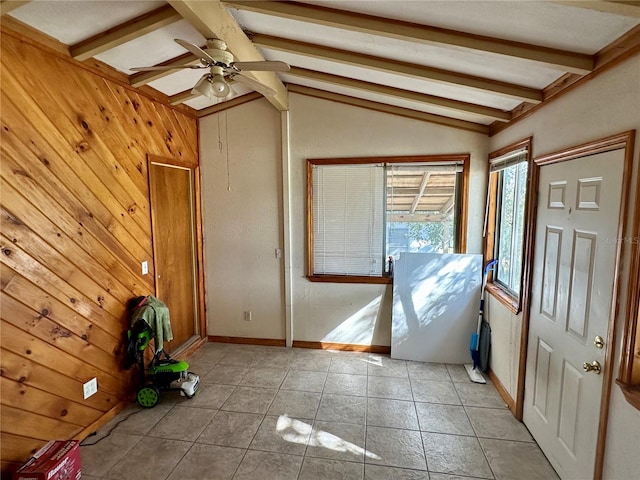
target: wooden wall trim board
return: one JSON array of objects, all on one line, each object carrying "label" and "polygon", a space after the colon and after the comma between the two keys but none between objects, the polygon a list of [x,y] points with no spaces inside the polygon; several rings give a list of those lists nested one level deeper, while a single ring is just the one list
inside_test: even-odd
[{"label": "wooden wall trim board", "polygon": [[[506,405],[512,413],[513,415],[517,417],[516,412],[516,403],[507,390],[495,374],[492,369],[489,369],[487,374],[497,391],[500,396],[504,401]],[[521,417],[517,419],[521,422]]]},{"label": "wooden wall trim board", "polygon": [[391,350],[391,346],[369,345],[350,344],[327,342],[305,341],[293,340],[293,347],[300,348],[331,350],[362,352],[385,354],[390,354]]},{"label": "wooden wall trim board", "polygon": [[[367,345],[350,344],[326,342],[294,340],[292,347],[297,348],[332,350],[389,354],[391,350],[391,346]],[[254,345],[271,346],[286,347],[285,339],[270,339],[256,338],[236,337],[208,335],[208,342],[230,343],[235,344]]]},{"label": "wooden wall trim board", "polygon": [[206,336],[201,337],[195,334],[191,339],[186,342],[171,353],[172,357],[177,358],[185,358],[191,355],[207,343],[208,339]]},{"label": "wooden wall trim board", "polygon": [[208,342],[227,343],[235,344],[254,345],[270,346],[285,347],[286,345],[284,339],[274,339],[256,338],[242,337],[222,336],[208,335]]},{"label": "wooden wall trim board", "polygon": [[[154,290],[154,274],[141,276],[140,262],[153,262],[148,182],[147,153],[193,168],[199,183],[197,118],[193,114],[158,102],[92,64],[75,61],[54,45],[42,46],[28,36],[30,28],[9,29],[17,23],[3,16],[1,32],[0,133],[0,181],[2,192],[0,199],[0,290],[2,335],[0,339],[1,399],[0,458],[3,477],[9,474],[47,440],[55,438],[82,438],[102,425],[130,401],[136,372],[122,370],[123,336],[128,326],[125,304],[128,299]],[[98,380],[98,393],[85,400],[82,395],[82,384],[95,376]],[[207,338],[188,344],[185,349],[198,347]],[[198,304],[204,311],[203,297]]]}]

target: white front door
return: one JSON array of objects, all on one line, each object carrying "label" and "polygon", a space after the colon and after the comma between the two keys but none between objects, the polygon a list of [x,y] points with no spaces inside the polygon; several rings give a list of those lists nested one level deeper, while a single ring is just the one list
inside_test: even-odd
[{"label": "white front door", "polygon": [[602,387],[602,374],[585,370],[584,364],[596,361],[604,369],[605,349],[596,345],[596,336],[607,339],[616,266],[616,245],[621,197],[624,150],[616,150],[540,167],[538,207],[535,246],[523,420],[562,479],[593,479]]}]

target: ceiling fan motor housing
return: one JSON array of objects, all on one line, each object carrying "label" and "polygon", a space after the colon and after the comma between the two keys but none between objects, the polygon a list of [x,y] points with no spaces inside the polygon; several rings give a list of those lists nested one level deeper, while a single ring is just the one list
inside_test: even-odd
[{"label": "ceiling fan motor housing", "polygon": [[207,47],[204,51],[218,62],[222,63],[228,67],[234,60],[234,58],[232,54],[226,50],[228,45],[223,41],[218,39],[207,39]]}]

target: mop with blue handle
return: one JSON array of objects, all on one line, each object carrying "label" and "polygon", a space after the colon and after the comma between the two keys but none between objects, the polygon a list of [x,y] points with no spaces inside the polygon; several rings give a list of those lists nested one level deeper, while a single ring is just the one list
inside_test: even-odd
[{"label": "mop with blue handle", "polygon": [[485,265],[483,272],[478,321],[476,332],[471,334],[470,345],[470,351],[473,364],[465,364],[464,366],[471,381],[475,383],[485,384],[486,380],[478,368],[480,360],[479,343],[481,326],[484,315],[484,293],[487,281],[488,274],[493,268],[497,262],[497,260],[492,260]]}]

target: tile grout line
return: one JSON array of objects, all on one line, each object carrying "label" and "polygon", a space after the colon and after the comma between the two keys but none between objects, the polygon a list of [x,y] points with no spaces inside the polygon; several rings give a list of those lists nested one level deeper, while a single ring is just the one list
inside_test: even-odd
[{"label": "tile grout line", "polygon": [[[367,465],[375,465],[367,463],[367,441],[369,422],[368,418],[370,398],[381,400],[396,401],[402,401],[403,399],[393,397],[393,393],[389,391],[388,396],[384,396],[384,391],[382,391],[382,396],[372,398],[369,394],[369,389],[374,378],[407,378],[411,394],[411,402],[413,406],[411,410],[415,416],[418,423],[418,428],[424,456],[427,475],[431,472],[426,452],[424,438],[424,434],[440,432],[433,432],[423,431],[421,426],[417,408],[417,404],[450,405],[461,406],[467,420],[471,427],[473,434],[441,433],[440,434],[456,437],[469,437],[476,438],[476,442],[480,445],[484,460],[489,468],[487,475],[492,475],[492,478],[496,478],[496,473],[489,463],[486,450],[480,441],[482,439],[500,441],[504,438],[480,437],[478,428],[472,423],[469,415],[470,409],[480,408],[499,411],[503,411],[505,408],[499,408],[492,405],[472,405],[477,402],[476,394],[464,385],[464,382],[455,382],[451,370],[445,365],[447,374],[450,379],[447,383],[453,384],[453,389],[460,404],[451,404],[436,402],[422,402],[417,400],[414,391],[414,384],[416,380],[420,380],[419,376],[414,377],[410,374],[407,365],[407,377],[400,377],[392,375],[388,377],[384,375],[380,376],[375,374],[381,372],[378,370],[372,370],[367,366],[365,386],[364,427],[364,439],[363,437],[364,451],[362,461],[362,476],[366,475]],[[301,479],[306,458],[317,458],[318,461],[335,462],[345,462],[358,464],[361,462],[356,462],[350,459],[346,459],[317,457],[309,457],[309,448],[311,440],[311,436],[318,421],[317,416],[319,413],[322,402],[325,397],[329,373],[342,373],[340,372],[331,372],[330,370],[335,358],[336,363],[343,359],[351,361],[351,357],[345,357],[338,354],[332,356],[328,369],[323,371],[324,375],[320,397],[315,409],[313,416],[310,434],[305,445],[304,452],[300,455],[292,454],[276,451],[256,449],[255,451],[259,451],[276,455],[291,455],[301,458],[300,463],[297,468],[297,474],[294,478]],[[255,439],[257,434],[267,417],[269,410],[273,405],[277,396],[282,392],[288,392],[288,390],[281,389],[287,377],[291,371],[297,370],[292,368],[291,360],[296,357],[289,357],[290,362],[283,368],[286,372],[279,385],[274,388],[275,393],[268,405],[265,413],[261,414],[260,422],[247,447],[243,449],[244,451],[234,471],[230,472],[234,478],[238,473],[240,467],[245,460],[251,445]],[[200,433],[194,441],[189,442],[190,444],[187,450],[168,473],[164,478],[168,478],[175,474],[177,467],[193,449],[194,445],[199,444],[198,439],[209,425],[214,422],[219,413],[227,411],[218,408],[210,421],[205,425]],[[182,403],[173,403],[156,424],[160,423],[170,412],[176,412],[178,407],[182,408],[190,406]],[[225,353],[207,372],[208,374],[215,366],[227,366],[238,367],[238,365],[233,365],[219,364],[219,361],[229,354],[235,355],[236,349]],[[259,367],[254,360],[248,368],[247,372],[240,375],[240,381],[248,375],[253,368]],[[534,440],[509,440],[526,445],[538,445]],[[149,434],[150,431],[143,434],[129,450],[139,444],[143,437],[158,438],[163,437],[155,437]],[[338,381],[339,390],[333,395],[350,396],[345,394],[343,389],[344,385]],[[222,402],[221,408],[228,399],[237,389],[240,385],[227,385],[233,388],[226,400]],[[486,397],[487,402],[491,402],[491,398],[486,396],[485,390],[479,390],[480,394],[478,398],[482,399]],[[463,404],[460,388],[465,392],[465,398],[473,404]],[[108,474],[112,467],[104,473],[106,474],[98,478],[109,479]],[[411,431],[411,428],[389,427],[394,429]],[[410,467],[396,467],[411,470],[420,471],[422,470]],[[381,465],[381,468],[393,468],[392,465]],[[475,414],[484,416],[482,412],[474,410]],[[349,417],[350,421],[345,423],[350,424],[354,417]],[[348,365],[344,364],[345,370],[349,371]],[[246,350],[237,350],[246,355]],[[237,353],[237,358],[242,358],[243,355]],[[394,368],[388,371],[398,373]],[[309,390],[299,390],[306,393]],[[256,388],[270,388],[268,387],[253,387]],[[306,362],[313,362],[310,358]],[[301,372],[307,372],[307,370],[301,370]],[[223,446],[215,444],[209,444],[210,445]],[[222,384],[211,384],[214,385],[224,385]],[[355,395],[354,398],[358,397],[360,395]],[[251,387],[249,384],[244,386]],[[318,370],[309,370],[313,372]],[[351,373],[350,375],[359,375]],[[202,368],[208,368],[208,363],[207,366]],[[381,385],[385,383],[381,381]]]}]

